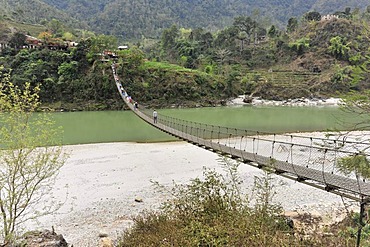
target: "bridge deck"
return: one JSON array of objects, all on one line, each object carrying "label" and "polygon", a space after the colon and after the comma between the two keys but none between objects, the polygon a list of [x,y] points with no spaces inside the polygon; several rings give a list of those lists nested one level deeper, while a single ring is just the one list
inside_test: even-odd
[{"label": "bridge deck", "polygon": [[198,146],[214,152],[222,154],[259,168],[264,168],[274,172],[282,176],[326,190],[358,201],[367,201],[370,195],[370,184],[363,181],[356,174],[355,178],[348,176],[340,175],[322,170],[315,169],[300,165],[294,164],[291,162],[279,160],[273,157],[269,157],[256,152],[250,152],[233,147],[208,138],[206,139],[192,134],[186,133],[162,123],[160,118],[158,123],[154,123],[151,115],[135,108],[133,104],[130,101],[127,94],[118,80],[116,78],[116,84],[122,98],[129,108],[138,116],[151,125],[167,133]]},{"label": "bridge deck", "polygon": [[[144,120],[155,127],[167,133],[204,148],[209,149],[215,152],[229,155],[232,159],[237,159],[245,163],[249,163],[252,162],[256,164],[256,167],[263,168],[268,168],[278,174],[285,174],[295,179],[300,182],[306,182],[310,181],[317,183],[317,187],[321,187],[328,191],[343,191],[343,193],[359,195],[361,198],[370,196],[370,184],[357,180],[334,174],[297,165],[295,165],[285,161],[276,160],[272,158],[241,150],[222,144],[213,141],[200,138],[200,137],[188,134],[159,123],[156,124],[152,123],[152,119],[146,115],[138,111],[134,112]],[[357,197],[351,199],[358,199]],[[351,197],[348,194],[347,197]]]}]

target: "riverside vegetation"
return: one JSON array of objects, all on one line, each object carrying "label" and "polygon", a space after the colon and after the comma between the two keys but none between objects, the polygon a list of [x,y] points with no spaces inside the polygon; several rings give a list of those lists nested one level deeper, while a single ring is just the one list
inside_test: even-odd
[{"label": "riverside vegetation", "polygon": [[[258,96],[267,99],[279,100],[303,97],[343,97],[351,92],[366,94],[369,87],[369,39],[370,7],[363,11],[347,9],[343,11],[338,11],[338,16],[328,20],[321,20],[321,14],[317,12],[308,12],[300,19],[294,17],[289,20],[285,31],[273,25],[268,27],[250,17],[242,16],[235,18],[232,25],[215,33],[200,28],[190,29],[174,26],[164,30],[158,43],[132,45],[130,50],[116,51],[117,56],[118,74],[122,79],[125,87],[140,104],[155,107],[184,106],[210,106],[223,104],[229,99],[242,94],[252,97]],[[55,41],[74,37],[79,43],[75,48],[65,51],[42,49],[19,49],[24,43],[21,33],[24,26],[10,38],[10,47],[1,51],[0,63],[6,71],[11,71],[12,81],[19,86],[28,81],[34,86],[41,83],[40,97],[43,105],[54,109],[75,110],[96,110],[119,109],[123,107],[114,85],[109,63],[101,61],[101,54],[105,50],[115,50],[118,44],[117,37],[91,34],[89,38],[83,38],[87,34],[71,30],[56,20],[46,24],[49,31],[37,34],[46,44],[51,38]]]}]

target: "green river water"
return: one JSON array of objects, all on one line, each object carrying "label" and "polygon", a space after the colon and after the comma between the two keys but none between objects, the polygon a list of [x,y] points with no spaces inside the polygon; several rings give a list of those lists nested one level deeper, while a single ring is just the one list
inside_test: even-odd
[{"label": "green river water", "polygon": [[[238,128],[250,130],[257,130],[267,132],[292,132],[323,131],[333,129],[348,129],[350,122],[356,121],[356,117],[347,113],[336,107],[257,107],[245,106],[243,107],[222,107],[187,109],[159,109],[158,113],[192,121],[204,123]],[[63,139],[63,144],[77,144],[111,142],[144,142],[173,141],[177,139],[154,128],[137,117],[131,111],[100,111],[98,112],[68,112],[54,113],[53,115],[58,125],[62,126],[64,130]]]}]

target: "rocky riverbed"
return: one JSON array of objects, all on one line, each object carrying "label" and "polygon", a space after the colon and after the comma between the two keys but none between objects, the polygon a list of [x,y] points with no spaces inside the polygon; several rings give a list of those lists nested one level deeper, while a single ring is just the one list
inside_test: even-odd
[{"label": "rocky riverbed", "polygon": [[339,106],[344,104],[343,100],[339,98],[306,98],[290,99],[282,101],[267,100],[259,98],[259,97],[250,98],[246,98],[244,95],[240,95],[240,96],[236,98],[229,101],[228,104],[230,106],[240,106],[244,105],[267,106]]},{"label": "rocky riverbed", "polygon": [[[56,197],[63,198],[67,195],[67,199],[57,213],[41,218],[39,223],[29,222],[29,229],[54,229],[59,234],[63,234],[68,243],[76,247],[89,246],[98,246],[101,236],[108,236],[113,239],[117,238],[121,232],[132,225],[132,217],[145,210],[157,209],[166,196],[157,192],[150,181],[156,181],[161,184],[170,186],[172,182],[181,183],[188,183],[190,179],[202,176],[203,167],[213,168],[222,173],[218,155],[184,142],[172,142],[170,143],[109,143],[65,146],[65,150],[71,155],[66,164],[62,169],[52,192]],[[324,216],[333,221],[339,221],[346,209],[357,208],[356,204],[343,205],[341,197],[308,186],[297,182],[274,176],[274,181],[277,193],[274,200],[282,205],[285,210],[293,214],[302,214],[308,212]],[[241,163],[239,170],[245,191],[253,201],[252,189],[255,176],[263,176],[262,171]]]}]

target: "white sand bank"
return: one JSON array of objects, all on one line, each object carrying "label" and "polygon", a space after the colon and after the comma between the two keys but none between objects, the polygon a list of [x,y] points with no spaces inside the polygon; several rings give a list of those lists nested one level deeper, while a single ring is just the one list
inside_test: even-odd
[{"label": "white sand bank", "polygon": [[[182,183],[189,181],[189,179],[201,176],[203,166],[214,168],[222,171],[218,161],[218,155],[211,152],[184,142],[172,142],[170,143],[152,143],[148,144],[126,143],[112,143],[66,146],[66,151],[70,153],[70,157],[58,176],[54,192],[59,198],[64,198],[66,192],[65,185],[68,184],[68,198],[64,205],[57,214],[43,218],[40,227],[50,229],[53,225],[56,232],[64,235],[67,241],[76,247],[85,246],[97,246],[99,232],[104,232],[114,238],[131,224],[130,217],[145,209],[156,209],[164,197],[155,192],[150,180],[154,180],[169,185],[173,182]],[[279,188],[276,200],[281,203],[286,210],[292,210],[296,209],[305,210],[315,209],[332,211],[341,205],[340,197],[327,192],[312,188],[294,181],[284,179],[287,185]],[[239,170],[245,184],[245,188],[252,188],[254,176],[262,174],[258,169],[242,164]],[[143,198],[143,203],[135,202],[135,198]],[[276,176],[278,180],[283,179]]]}]

